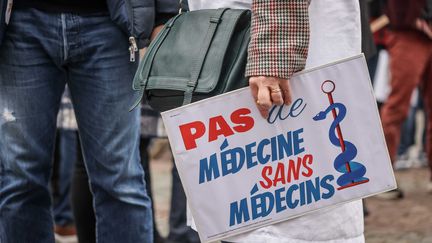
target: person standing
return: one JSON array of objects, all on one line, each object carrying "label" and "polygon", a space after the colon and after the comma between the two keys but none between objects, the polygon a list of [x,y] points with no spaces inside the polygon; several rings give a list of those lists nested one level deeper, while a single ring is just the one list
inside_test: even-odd
[{"label": "person standing", "polygon": [[[359,0],[253,0],[227,1],[197,0],[189,2],[190,9],[228,7],[232,4],[252,7],[251,40],[248,51],[248,62],[246,71],[252,94],[263,117],[268,117],[268,111],[272,105],[291,104],[290,78],[292,74],[305,68],[311,68],[361,53],[361,30]],[[265,243],[299,243],[319,242],[324,243],[357,243],[364,242],[364,228],[362,202],[358,200],[353,202],[322,210],[276,224],[268,226],[243,234],[226,239],[230,242]]]},{"label": "person standing", "polygon": [[144,175],[139,156],[140,110],[128,111],[135,98],[131,83],[137,67],[138,49],[147,46],[155,21],[155,12],[177,12],[177,1],[159,0],[96,0],[92,1],[48,0],[33,1],[29,0],[15,0],[10,17],[10,1],[0,0],[1,30],[2,42],[0,46],[0,243],[29,242],[54,243],[50,193],[48,187],[50,175],[56,125],[56,118],[65,84],[69,86],[78,124],[86,168],[89,174],[93,194],[96,219],[96,242],[152,242],[152,223],[151,202],[145,189]]},{"label": "person standing", "polygon": [[[432,0],[414,0],[410,1],[398,0],[387,0],[387,12],[390,22],[393,38],[389,44],[388,48],[391,59],[390,63],[391,79],[391,91],[388,98],[381,111],[381,115],[384,132],[392,163],[396,162],[397,156],[397,150],[400,143],[401,133],[401,127],[409,112],[411,96],[416,87],[420,87],[428,122],[427,127],[426,150],[431,172],[428,185],[428,191],[432,192]],[[399,188],[387,193],[390,195],[386,198],[401,198],[403,194]]]}]

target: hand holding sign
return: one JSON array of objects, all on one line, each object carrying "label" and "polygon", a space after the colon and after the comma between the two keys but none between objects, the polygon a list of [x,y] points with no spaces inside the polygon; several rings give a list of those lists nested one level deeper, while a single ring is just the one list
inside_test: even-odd
[{"label": "hand holding sign", "polygon": [[[318,209],[355,200],[395,188],[395,182],[380,123],[377,109],[364,58],[358,56],[293,75],[291,88],[287,80],[265,77],[250,78],[253,98],[248,87],[162,113],[180,177],[188,199],[188,203],[197,227],[202,242],[210,242],[299,216]],[[288,88],[294,95],[272,94],[271,90]],[[285,102],[293,104],[270,107],[275,103],[281,103],[281,96]],[[257,106],[257,98],[265,104]],[[261,115],[269,118],[262,120]]]},{"label": "hand holding sign", "polygon": [[256,102],[257,107],[262,117],[267,118],[270,109],[272,105],[280,105],[284,104],[289,105],[291,102],[291,90],[289,80],[275,77],[259,76],[249,78],[249,85],[253,96]]}]

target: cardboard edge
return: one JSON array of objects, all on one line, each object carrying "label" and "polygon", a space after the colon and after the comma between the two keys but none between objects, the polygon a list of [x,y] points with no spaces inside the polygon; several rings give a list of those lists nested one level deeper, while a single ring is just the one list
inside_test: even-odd
[{"label": "cardboard edge", "polygon": [[[235,236],[245,233],[267,226],[275,224],[310,214],[322,210],[335,208],[341,205],[359,200],[386,192],[397,188],[397,184],[394,175],[394,171],[390,163],[386,163],[393,175],[393,182],[388,188],[353,199],[347,200],[331,205],[321,207],[286,218],[282,219],[269,221],[265,223],[250,227],[245,230],[241,230],[229,236],[213,237],[207,238],[200,233],[200,225],[196,224],[197,231],[202,242],[209,243]],[[189,106],[198,105],[203,102],[207,102],[212,99],[216,99],[235,93],[242,92],[250,87],[245,87],[240,89],[239,89],[192,103],[187,105],[172,109],[161,113],[163,121],[165,122],[165,117],[170,115],[172,113]],[[360,58],[363,60],[364,66],[366,63],[363,52],[361,54],[342,59],[326,64],[304,70],[293,75],[293,77],[318,70],[324,68]],[[190,198],[190,193],[188,188],[184,187],[185,193],[187,198]],[[189,206],[192,216],[196,215],[195,208]],[[378,127],[383,137],[384,137],[383,127],[378,125]],[[179,175],[181,180],[186,176],[179,170]],[[173,152],[174,161],[177,165],[177,154]],[[375,114],[381,122],[381,120],[379,116],[378,109],[375,109]],[[372,84],[369,82],[369,87],[371,88],[372,96],[374,97]],[[170,129],[166,126],[167,134],[171,134]],[[168,136],[169,143],[173,148],[173,144]],[[388,161],[390,161],[390,157],[387,150]],[[387,146],[384,138],[384,144],[386,148]],[[377,108],[377,103],[373,104]],[[368,80],[370,81],[370,77],[368,75]],[[362,67],[367,67],[367,65]]]}]

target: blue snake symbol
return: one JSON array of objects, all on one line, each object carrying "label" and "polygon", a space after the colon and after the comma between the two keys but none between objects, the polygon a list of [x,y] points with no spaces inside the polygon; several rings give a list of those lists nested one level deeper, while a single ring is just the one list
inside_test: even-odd
[{"label": "blue snake symbol", "polygon": [[[327,94],[330,102],[330,104],[325,110],[318,113],[312,120],[318,121],[326,119],[327,115],[332,112],[334,119],[329,129],[329,138],[331,143],[336,146],[341,148],[342,152],[334,159],[334,169],[343,174],[337,179],[337,183],[340,187],[339,190],[360,184],[368,182],[369,178],[363,177],[366,173],[366,167],[362,164],[353,160],[357,154],[357,149],[355,145],[348,141],[343,139],[342,133],[340,127],[340,123],[345,119],[347,108],[341,103],[334,103],[333,101],[332,92],[334,91],[335,85],[333,81],[327,80],[322,84],[322,91]],[[324,88],[329,85],[332,85],[329,90]]]}]

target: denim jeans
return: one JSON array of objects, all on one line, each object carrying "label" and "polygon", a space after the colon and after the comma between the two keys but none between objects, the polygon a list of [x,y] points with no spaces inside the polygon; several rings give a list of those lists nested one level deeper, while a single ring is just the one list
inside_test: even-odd
[{"label": "denim jeans", "polygon": [[140,119],[139,108],[129,113],[128,109],[136,97],[131,88],[131,82],[137,65],[129,62],[128,43],[127,36],[111,21],[109,16],[105,14],[84,15],[48,13],[33,9],[17,10],[13,12],[4,41],[0,48],[0,243],[54,242],[50,192],[48,187],[52,162],[52,156],[56,126],[56,117],[64,87],[68,83],[75,109],[85,161],[90,180],[96,217],[96,238],[98,242],[108,243],[113,242],[152,242],[152,225],[151,202],[146,192],[143,169],[140,164],[138,144]]},{"label": "denim jeans", "polygon": [[57,129],[57,141],[55,152],[54,161],[57,165],[57,179],[55,182],[55,189],[53,195],[54,200],[53,203],[54,224],[61,226],[67,226],[73,224],[74,220],[73,219],[70,201],[71,185],[74,168],[75,163],[77,159],[78,133],[76,130],[66,129]]},{"label": "denim jeans", "polygon": [[397,155],[400,156],[407,153],[409,148],[413,145],[415,144],[416,119],[417,106],[410,106],[408,115],[402,125],[401,132],[400,145],[399,143]]}]

